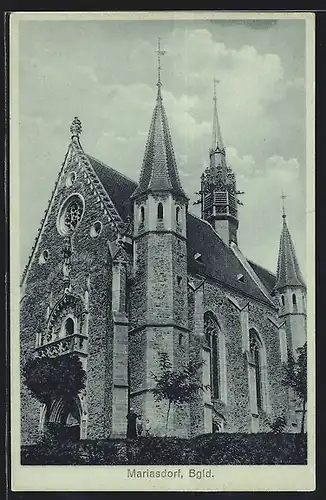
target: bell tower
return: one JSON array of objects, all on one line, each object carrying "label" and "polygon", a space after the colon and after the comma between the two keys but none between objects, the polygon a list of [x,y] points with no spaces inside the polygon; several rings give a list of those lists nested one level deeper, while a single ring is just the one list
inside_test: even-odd
[{"label": "bell tower", "polygon": [[235,175],[232,170],[227,164],[225,150],[222,139],[217,108],[216,83],[220,82],[214,78],[213,117],[212,143],[209,152],[209,165],[201,177],[200,200],[197,202],[201,204],[201,217],[209,222],[227,245],[233,242],[237,244],[238,214],[237,205],[241,203],[236,196],[243,193],[236,190],[236,182]]},{"label": "bell tower", "polygon": [[[158,59],[158,71],[156,103],[151,122],[138,186],[132,196],[134,214],[133,259],[132,309],[131,314],[133,329],[129,332],[130,374],[130,404],[134,410],[150,421],[151,431],[154,435],[163,435],[165,430],[165,409],[153,399],[153,390],[156,385],[153,375],[159,372],[158,355],[162,351],[167,353],[174,369],[188,360],[188,345],[189,339],[187,301],[187,241],[186,222],[188,199],[181,185],[176,162],[166,113],[163,104],[161,74],[161,57],[166,52],[161,50],[159,38],[157,51]],[[185,407],[172,412],[169,420],[168,435],[188,435],[189,410]]]}]

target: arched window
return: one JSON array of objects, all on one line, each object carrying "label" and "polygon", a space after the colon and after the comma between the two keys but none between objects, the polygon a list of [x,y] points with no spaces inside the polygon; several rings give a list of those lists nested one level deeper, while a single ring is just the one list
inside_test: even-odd
[{"label": "arched window", "polygon": [[67,319],[65,323],[65,332],[66,336],[73,335],[74,333],[74,322],[72,318],[67,318]]},{"label": "arched window", "polygon": [[262,389],[261,366],[261,344],[257,334],[255,330],[250,329],[249,333],[250,345],[250,358],[251,364],[254,369],[254,377],[255,393],[257,408],[257,410],[262,409],[263,405],[262,394]]},{"label": "arched window", "polygon": [[162,203],[158,203],[157,210],[157,217],[159,220],[163,220],[163,207]]},{"label": "arched window", "polygon": [[284,295],[281,296],[282,306],[286,305],[285,304],[285,302]]},{"label": "arched window", "polygon": [[214,317],[210,313],[206,313],[204,318],[205,334],[206,344],[209,350],[210,358],[210,380],[211,394],[213,399],[218,399],[220,395],[219,392],[219,363],[218,340],[219,326],[217,322]]},{"label": "arched window", "polygon": [[180,207],[177,206],[176,209],[176,223],[179,224],[180,224]]},{"label": "arched window", "polygon": [[297,304],[296,295],[295,292],[292,296],[292,302],[295,307]]},{"label": "arched window", "polygon": [[141,224],[143,224],[145,219],[145,210],[143,206],[141,206],[140,211],[140,220]]}]

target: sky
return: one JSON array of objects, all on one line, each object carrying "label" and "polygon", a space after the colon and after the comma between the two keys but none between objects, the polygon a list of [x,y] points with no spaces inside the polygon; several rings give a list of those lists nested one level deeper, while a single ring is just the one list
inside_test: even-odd
[{"label": "sky", "polygon": [[21,270],[25,266],[70,140],[69,128],[73,117],[78,116],[84,126],[80,140],[85,151],[133,179],[138,180],[152,113],[155,105],[157,70],[157,36],[161,37],[161,48],[167,51],[162,60],[163,101],[167,113],[181,182],[190,199],[189,210],[199,215],[195,192],[200,189],[200,177],[208,163],[212,132],[213,100],[213,77],[221,80],[216,89],[220,124],[228,163],[236,174],[237,188],[245,193],[240,197],[244,205],[239,207],[239,221],[238,244],[244,255],[270,270],[276,272],[282,212],[281,196],[284,191],[288,223],[302,271],[305,276],[305,156],[306,129],[305,118],[305,20],[230,21],[226,20],[169,21],[26,21],[19,22],[19,100],[20,260]]}]

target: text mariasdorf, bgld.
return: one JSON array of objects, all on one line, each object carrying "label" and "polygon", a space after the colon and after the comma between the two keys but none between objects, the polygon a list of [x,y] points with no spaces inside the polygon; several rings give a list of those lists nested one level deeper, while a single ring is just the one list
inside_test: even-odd
[{"label": "text mariasdorf, bgld.", "polygon": [[209,478],[213,478],[214,476],[211,469],[207,468],[191,468],[183,470],[181,468],[175,469],[155,469],[151,468],[141,469],[132,468],[134,469],[127,468],[127,478],[141,479],[156,478],[167,478],[172,479],[176,478],[183,479],[186,475],[186,477],[199,479]]}]

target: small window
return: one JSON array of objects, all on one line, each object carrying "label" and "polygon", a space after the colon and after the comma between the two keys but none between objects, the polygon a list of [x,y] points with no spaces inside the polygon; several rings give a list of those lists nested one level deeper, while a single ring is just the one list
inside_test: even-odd
[{"label": "small window", "polygon": [[163,207],[162,203],[159,203],[157,209],[157,217],[159,220],[163,220]]},{"label": "small window", "polygon": [[140,211],[140,220],[141,224],[143,224],[145,219],[145,210],[143,206],[141,206]]},{"label": "small window", "polygon": [[293,294],[292,297],[292,302],[295,307],[297,304],[296,298],[296,294]]},{"label": "small window", "polygon": [[179,333],[179,345],[181,346],[183,342],[183,334],[181,333]]},{"label": "small window", "polygon": [[180,207],[176,207],[176,223],[179,224],[180,224]]},{"label": "small window", "polygon": [[194,254],[194,259],[197,263],[198,262],[202,264],[203,263],[202,258],[202,254],[198,252]]},{"label": "small window", "polygon": [[99,236],[102,231],[102,223],[100,221],[96,221],[92,226],[90,230],[90,234],[92,238]]},{"label": "small window", "polygon": [[75,172],[71,172],[67,177],[66,182],[66,186],[69,187],[73,185],[75,183],[76,179],[77,176]]},{"label": "small window", "polygon": [[281,298],[282,306],[285,306],[285,302],[284,295],[282,295]]},{"label": "small window", "polygon": [[39,263],[41,264],[45,264],[47,261],[49,257],[49,252],[48,250],[44,250],[40,255],[39,259]]},{"label": "small window", "polygon": [[181,276],[177,276],[177,282],[179,286],[180,286],[180,285],[182,281],[182,277]]},{"label": "small window", "polygon": [[65,326],[65,332],[67,336],[73,335],[74,333],[74,322],[72,318],[68,318],[66,321]]}]

